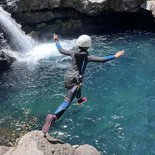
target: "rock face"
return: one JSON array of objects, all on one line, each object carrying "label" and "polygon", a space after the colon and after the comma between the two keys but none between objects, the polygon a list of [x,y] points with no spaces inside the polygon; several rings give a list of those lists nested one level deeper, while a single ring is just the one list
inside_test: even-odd
[{"label": "rock face", "polygon": [[147,1],[142,5],[142,9],[143,8],[151,12],[152,12],[152,14],[155,18],[155,1],[153,0],[151,1]]},{"label": "rock face", "polygon": [[4,71],[4,70],[8,69],[15,60],[16,59],[8,55],[3,51],[0,51],[0,71]]},{"label": "rock face", "polygon": [[[6,1],[6,5],[9,10],[17,15],[17,17],[22,18],[21,22],[26,23],[34,23],[45,22],[50,21],[56,18],[67,17],[72,17],[71,10],[69,9],[75,10],[76,14],[74,13],[74,18],[77,14],[77,12],[87,14],[85,15],[96,16],[102,14],[103,12],[107,12],[111,11],[116,12],[137,12],[140,8],[141,5],[144,4],[145,0],[71,0],[73,1],[67,0],[31,0],[31,4],[28,0],[16,0],[12,1]],[[65,11],[62,10],[66,9],[65,10]]]},{"label": "rock face", "polygon": [[71,0],[73,1],[67,0],[32,0],[30,4],[29,0],[15,0],[13,1],[6,1],[7,6],[13,9],[12,10],[12,11],[19,12],[23,12],[43,10],[44,9],[53,10],[53,9],[62,7],[67,8],[73,8],[78,11],[84,13],[91,15],[98,14],[103,11],[105,10],[122,11],[135,11],[146,1],[144,0]]},{"label": "rock face", "polygon": [[20,24],[25,25],[24,30],[28,32],[33,31],[41,32],[46,33],[47,31],[56,32],[60,34],[64,33],[65,34],[70,34],[83,33],[88,31],[91,32],[94,30],[98,29],[98,33],[100,30],[101,32],[104,27],[108,27],[112,25],[116,25],[119,27],[125,24],[127,25],[136,23],[138,26],[138,21],[140,21],[140,24],[148,22],[152,22],[151,13],[147,12],[145,6],[146,0],[31,0],[31,4],[29,0],[3,0],[3,6],[7,11],[11,12],[12,15]]},{"label": "rock face", "polygon": [[3,51],[3,49],[9,50],[10,48],[10,47],[6,39],[4,39],[4,35],[1,29],[0,30],[0,73],[2,70],[2,72],[8,69],[16,59],[17,58],[12,57],[11,55],[6,53],[6,52]]},{"label": "rock face", "polygon": [[10,148],[5,146],[0,146],[0,155],[4,155]]},{"label": "rock face", "polygon": [[0,147],[0,153],[2,152],[4,153],[3,155],[63,155],[100,155],[100,153],[93,147],[89,145],[82,145],[78,147],[78,145],[76,148],[59,140],[53,138],[48,135],[46,138],[44,137],[42,132],[40,131],[33,131],[29,133],[28,133],[22,137],[17,146],[13,148],[9,148],[11,149],[9,151],[8,148],[2,147]]},{"label": "rock face", "polygon": [[10,46],[8,44],[6,39],[4,39],[4,35],[1,29],[0,30],[0,49],[5,49],[3,48],[8,49],[10,49]]}]

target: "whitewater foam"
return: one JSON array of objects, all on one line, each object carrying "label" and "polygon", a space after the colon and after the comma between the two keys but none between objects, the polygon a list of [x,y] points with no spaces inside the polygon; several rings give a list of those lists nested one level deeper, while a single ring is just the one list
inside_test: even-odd
[{"label": "whitewater foam", "polygon": [[12,15],[7,12],[1,7],[0,8],[0,23],[2,30],[3,28],[4,33],[6,33],[9,37],[10,42],[12,43],[15,48],[19,51],[23,51],[25,52],[33,48],[35,43],[35,41],[29,36],[25,34],[26,33],[22,31],[21,26],[21,25],[16,22],[11,16]]},{"label": "whitewater foam", "polygon": [[[62,55],[57,49],[55,43],[46,43],[42,44],[40,43],[36,46],[31,50],[30,50],[26,53],[20,55],[20,57],[18,57],[18,61],[27,62],[27,63],[32,65],[33,63],[34,65],[38,64],[38,61],[42,59],[48,59],[52,57],[57,57],[58,60]],[[73,48],[75,44],[76,40],[74,39],[72,40],[66,40],[60,41],[63,48],[68,50],[69,49]]]}]

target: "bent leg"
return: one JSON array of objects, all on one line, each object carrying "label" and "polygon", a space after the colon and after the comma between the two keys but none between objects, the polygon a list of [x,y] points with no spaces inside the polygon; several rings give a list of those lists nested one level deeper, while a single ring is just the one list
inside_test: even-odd
[{"label": "bent leg", "polygon": [[77,105],[81,105],[82,103],[87,101],[87,97],[81,97],[81,87],[78,87],[76,92],[75,93],[77,100]]},{"label": "bent leg", "polygon": [[63,101],[62,103],[57,109],[54,113],[54,114],[58,120],[60,118],[69,106],[69,102]]},{"label": "bent leg", "polygon": [[74,86],[70,91],[69,89],[64,100],[62,103],[57,109],[54,113],[56,116],[58,120],[63,114],[69,106],[73,100],[74,99],[77,88],[77,86]]},{"label": "bent leg", "polygon": [[54,122],[54,121],[59,119],[63,114],[69,106],[74,98],[75,97],[75,93],[77,89],[77,86],[74,86],[70,91],[69,89],[64,100],[60,106],[58,107],[54,113],[55,114],[49,114],[46,116],[45,123],[43,126],[42,130],[44,133],[45,134],[49,131],[50,127]]},{"label": "bent leg", "polygon": [[77,99],[77,100],[81,99],[81,87],[78,86],[76,93],[75,91],[75,95]]}]

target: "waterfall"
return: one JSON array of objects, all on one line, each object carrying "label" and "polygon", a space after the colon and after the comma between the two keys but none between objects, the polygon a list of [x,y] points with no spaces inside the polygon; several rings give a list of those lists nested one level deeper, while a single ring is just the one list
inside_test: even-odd
[{"label": "waterfall", "polygon": [[[4,10],[1,6],[0,9],[0,25],[2,29],[8,37],[11,42],[16,49],[18,51],[22,51],[22,53],[16,52],[12,50],[7,52],[14,57],[19,61],[26,62],[31,65],[32,64],[37,64],[37,62],[41,59],[47,59],[51,57],[54,57],[61,56],[61,55],[58,51],[55,45],[56,44],[51,41],[52,42],[42,43],[36,42],[29,36],[24,33],[21,28],[21,24],[20,26],[11,16],[12,15],[5,11]],[[61,40],[61,42],[62,46],[66,49],[70,49],[75,45],[76,41],[75,39],[71,40]]]},{"label": "waterfall", "polygon": [[31,37],[26,35],[22,30],[20,25],[14,20],[8,12],[4,11],[4,10],[1,6],[0,8],[0,25],[5,34],[7,34],[7,36],[8,36],[11,43],[18,51],[23,51],[25,52],[31,50],[33,47],[34,41]]}]

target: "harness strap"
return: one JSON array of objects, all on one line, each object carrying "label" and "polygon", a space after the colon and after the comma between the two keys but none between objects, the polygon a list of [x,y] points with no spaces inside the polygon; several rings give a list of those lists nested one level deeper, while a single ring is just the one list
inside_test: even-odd
[{"label": "harness strap", "polygon": [[85,59],[85,58],[84,58],[81,69],[81,73],[82,75],[84,71]]}]

